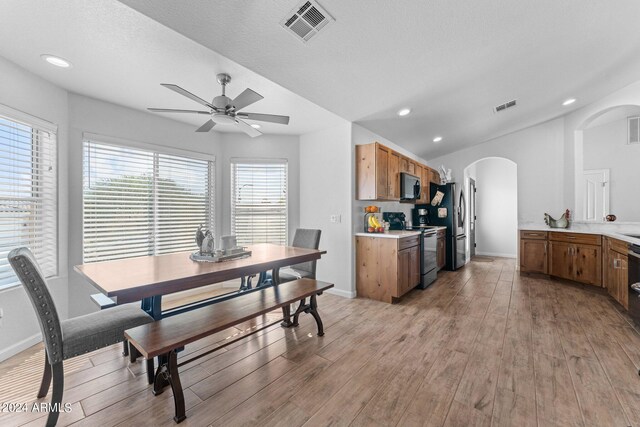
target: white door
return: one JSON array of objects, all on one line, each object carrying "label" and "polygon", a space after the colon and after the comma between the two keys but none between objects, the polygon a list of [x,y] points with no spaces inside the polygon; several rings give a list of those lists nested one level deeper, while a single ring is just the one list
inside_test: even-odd
[{"label": "white door", "polygon": [[605,216],[609,213],[609,169],[603,169],[599,170],[584,170],[583,175],[584,203],[584,212],[586,221],[604,221]]}]

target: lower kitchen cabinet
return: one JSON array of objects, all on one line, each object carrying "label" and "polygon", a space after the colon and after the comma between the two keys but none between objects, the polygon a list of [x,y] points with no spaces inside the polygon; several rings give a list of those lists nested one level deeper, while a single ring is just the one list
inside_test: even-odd
[{"label": "lower kitchen cabinet", "polygon": [[539,232],[521,231],[520,236],[520,269],[522,272],[548,274],[548,251],[547,232]]},{"label": "lower kitchen cabinet", "polygon": [[602,258],[600,246],[588,245],[551,241],[549,244],[549,274],[556,277],[571,280],[590,285],[601,286],[602,282],[601,272]]},{"label": "lower kitchen cabinet", "polygon": [[356,288],[358,296],[391,303],[418,285],[420,281],[420,248],[419,236],[400,238],[370,237],[356,236]]},{"label": "lower kitchen cabinet", "polygon": [[624,242],[610,238],[605,238],[604,246],[603,265],[603,272],[604,282],[607,288],[608,293],[626,309],[628,309],[628,257],[627,253],[628,249],[628,245]]}]

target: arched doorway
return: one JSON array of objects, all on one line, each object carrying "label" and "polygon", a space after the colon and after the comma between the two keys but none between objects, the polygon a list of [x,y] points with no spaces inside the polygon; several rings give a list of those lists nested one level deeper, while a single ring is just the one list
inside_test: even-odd
[{"label": "arched doorway", "polygon": [[467,258],[480,257],[503,257],[516,258],[517,252],[518,209],[517,188],[517,164],[510,159],[499,157],[488,157],[473,162],[464,169],[464,183],[467,194],[469,194],[467,230]]}]

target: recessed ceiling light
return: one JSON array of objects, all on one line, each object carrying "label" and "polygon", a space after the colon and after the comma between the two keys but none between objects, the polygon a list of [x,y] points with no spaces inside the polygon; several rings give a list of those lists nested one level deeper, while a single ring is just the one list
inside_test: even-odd
[{"label": "recessed ceiling light", "polygon": [[250,126],[255,129],[258,129],[262,127],[258,124],[251,124]]},{"label": "recessed ceiling light", "polygon": [[44,54],[40,56],[43,60],[52,65],[63,68],[70,68],[72,65],[69,61],[63,58],[53,55],[48,54]]},{"label": "recessed ceiling light", "polygon": [[567,106],[574,103],[577,100],[574,98],[570,98],[566,100],[562,103],[563,106]]},{"label": "recessed ceiling light", "polygon": [[441,142],[443,138],[440,136],[438,136],[434,138],[433,141],[434,142],[436,143]]},{"label": "recessed ceiling light", "polygon": [[404,108],[402,109],[401,109],[397,112],[398,116],[405,116],[409,114],[410,114],[411,110],[410,108]]}]

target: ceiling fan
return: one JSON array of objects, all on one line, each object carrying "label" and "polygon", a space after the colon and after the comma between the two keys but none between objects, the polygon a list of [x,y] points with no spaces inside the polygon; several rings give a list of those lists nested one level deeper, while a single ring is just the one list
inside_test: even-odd
[{"label": "ceiling fan", "polygon": [[222,95],[215,97],[211,103],[174,84],[168,84],[162,83],[161,85],[182,95],[210,109],[208,111],[176,109],[148,108],[149,111],[164,113],[187,113],[209,115],[212,117],[195,131],[198,132],[208,132],[218,124],[233,124],[237,126],[248,135],[252,138],[263,134],[242,119],[284,124],[289,124],[289,116],[243,112],[239,112],[244,108],[264,98],[263,96],[248,88],[245,90],[233,100],[225,95],[226,85],[230,83],[231,77],[225,73],[221,73],[216,76],[218,82],[222,87]]}]

